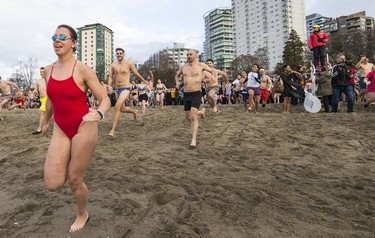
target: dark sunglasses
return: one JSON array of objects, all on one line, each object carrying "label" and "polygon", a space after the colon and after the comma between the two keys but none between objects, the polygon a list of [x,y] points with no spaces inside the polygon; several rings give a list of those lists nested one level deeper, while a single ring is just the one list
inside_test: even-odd
[{"label": "dark sunglasses", "polygon": [[68,39],[73,39],[71,37],[67,37],[65,34],[61,34],[58,36],[54,35],[52,36],[52,40],[55,41],[57,40],[57,38],[62,41],[64,41]]}]

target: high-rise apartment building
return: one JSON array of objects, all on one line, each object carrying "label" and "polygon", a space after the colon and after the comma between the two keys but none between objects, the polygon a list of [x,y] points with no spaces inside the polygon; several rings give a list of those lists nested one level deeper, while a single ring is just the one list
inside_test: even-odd
[{"label": "high-rise apartment building", "polygon": [[355,13],[347,16],[341,16],[326,22],[322,23],[322,27],[321,27],[325,32],[330,33],[334,33],[338,32],[343,33],[359,30],[373,30],[375,26],[374,21],[374,17],[372,17],[366,16],[366,12],[362,10],[362,12]]},{"label": "high-rise apartment building", "polygon": [[232,11],[230,7],[225,8],[220,8],[214,9],[208,12],[204,15],[205,29],[205,37],[203,57],[205,61],[208,59],[213,59],[215,63],[215,68],[227,71],[231,67],[231,63],[234,59],[234,43],[233,34],[234,36],[233,27],[233,20]]},{"label": "high-rise apartment building", "polygon": [[78,28],[78,49],[77,56],[79,60],[93,69],[96,73],[100,81],[101,80],[107,80],[109,75],[110,65],[113,61],[113,31],[107,27],[101,24],[97,23],[95,24],[91,24]]},{"label": "high-rise apartment building", "polygon": [[[161,50],[151,56],[150,56],[148,60],[144,62],[144,65],[151,68],[169,68],[178,69],[179,67],[187,62],[187,53],[190,48],[185,48],[185,45],[182,43],[174,43],[174,44],[173,48],[168,48]],[[197,53],[199,53],[198,50]]]},{"label": "high-rise apartment building", "polygon": [[234,18],[234,25],[235,57],[242,55],[254,54],[259,48],[264,48],[268,51],[269,63],[269,69],[273,69],[277,64],[282,62],[282,57],[285,44],[292,29],[296,31],[302,42],[306,42],[305,13],[305,7],[304,0],[232,0],[232,11]]},{"label": "high-rise apartment building", "polygon": [[307,16],[306,17],[306,34],[307,38],[308,38],[313,30],[313,27],[314,25],[318,25],[323,29],[322,27],[324,22],[330,21],[333,19],[329,17],[325,17],[317,13],[313,13],[315,14],[311,14]]}]

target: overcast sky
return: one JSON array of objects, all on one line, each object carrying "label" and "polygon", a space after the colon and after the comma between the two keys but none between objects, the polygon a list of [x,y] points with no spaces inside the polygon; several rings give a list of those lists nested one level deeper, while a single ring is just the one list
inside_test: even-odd
[{"label": "overcast sky", "polygon": [[[131,58],[136,63],[142,63],[151,55],[161,49],[173,46],[174,41],[184,43],[186,47],[202,50],[204,38],[204,26],[203,15],[212,9],[231,5],[231,0],[95,0],[61,0],[57,1],[39,0],[0,0],[0,76],[6,80],[13,72],[12,68],[18,60],[25,60],[30,57],[38,59],[41,66],[52,63],[56,58],[52,48],[51,38],[58,24],[68,24],[75,28],[94,23],[102,23],[114,31],[114,46],[125,48],[127,58]],[[328,17],[334,17],[346,15],[365,10],[368,16],[375,16],[375,5],[372,0],[306,0],[306,15],[316,12]]]}]

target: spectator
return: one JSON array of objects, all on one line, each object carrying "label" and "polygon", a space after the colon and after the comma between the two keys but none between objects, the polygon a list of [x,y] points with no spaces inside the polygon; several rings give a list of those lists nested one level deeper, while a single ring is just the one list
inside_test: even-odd
[{"label": "spectator", "polygon": [[336,59],[337,64],[333,66],[332,71],[332,88],[333,92],[332,101],[332,112],[337,112],[340,99],[343,92],[347,98],[347,112],[349,113],[354,112],[354,92],[351,84],[350,83],[350,78],[353,76],[351,71],[351,67],[346,61],[345,55],[339,54]]},{"label": "spectator", "polygon": [[329,40],[329,36],[322,30],[321,30],[319,25],[314,25],[313,27],[313,31],[310,35],[309,39],[308,46],[311,51],[313,51],[313,61],[315,68],[319,68],[319,63],[321,67],[325,67],[325,46],[326,44]]},{"label": "spectator", "polygon": [[323,68],[321,72],[317,72],[316,81],[316,82],[319,86],[318,85],[318,90],[316,93],[317,95],[322,96],[322,100],[324,107],[325,112],[329,112],[330,98],[332,94],[332,87],[331,80],[332,82],[332,77],[330,73],[324,69]]}]

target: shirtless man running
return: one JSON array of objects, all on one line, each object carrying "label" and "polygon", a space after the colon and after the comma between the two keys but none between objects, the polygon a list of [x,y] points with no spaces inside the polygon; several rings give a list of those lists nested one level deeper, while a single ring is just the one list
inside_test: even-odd
[{"label": "shirtless man running", "polygon": [[260,68],[259,70],[261,82],[260,83],[260,97],[262,101],[262,107],[264,108],[268,101],[270,90],[271,92],[272,86],[272,82],[270,77],[265,73],[265,69],[264,68]]},{"label": "shirtless man running", "polygon": [[5,106],[6,106],[8,110],[11,110],[17,107],[25,110],[27,109],[23,107],[21,103],[15,104],[12,105],[13,97],[13,95],[11,91],[11,86],[15,87],[16,89],[20,91],[20,88],[14,83],[7,81],[2,80],[0,76],[0,89],[3,95],[2,99],[3,98],[0,102],[0,113],[4,105]]},{"label": "shirtless man running", "polygon": [[195,148],[197,144],[196,140],[198,131],[198,115],[205,119],[205,109],[199,110],[201,102],[201,86],[205,71],[212,73],[213,69],[209,67],[206,64],[197,62],[197,52],[194,50],[189,50],[187,53],[187,61],[189,62],[181,66],[177,73],[175,77],[176,84],[176,88],[179,89],[180,85],[179,81],[181,76],[183,76],[184,90],[184,109],[186,114],[186,118],[191,121],[192,139],[190,146],[193,148]]},{"label": "shirtless man running", "polygon": [[220,112],[218,109],[215,98],[215,94],[219,91],[220,87],[218,79],[220,75],[221,76],[224,77],[227,85],[229,82],[228,78],[226,73],[220,70],[214,68],[214,62],[211,58],[207,60],[207,64],[211,69],[212,67],[212,73],[208,72],[205,72],[204,81],[206,85],[206,90],[208,103],[212,106],[214,112]]},{"label": "shirtless man running", "polygon": [[118,62],[111,63],[111,67],[108,82],[108,87],[110,92],[114,91],[113,90],[112,83],[113,75],[115,78],[115,89],[117,100],[115,107],[115,112],[113,124],[112,128],[108,136],[114,136],[115,130],[117,126],[120,116],[120,112],[127,113],[132,113],[136,120],[138,113],[138,111],[124,105],[126,99],[128,99],[131,91],[130,72],[131,72],[140,80],[145,83],[148,83],[144,79],[138,72],[133,63],[124,59],[124,51],[121,47],[116,49],[116,54]]}]

